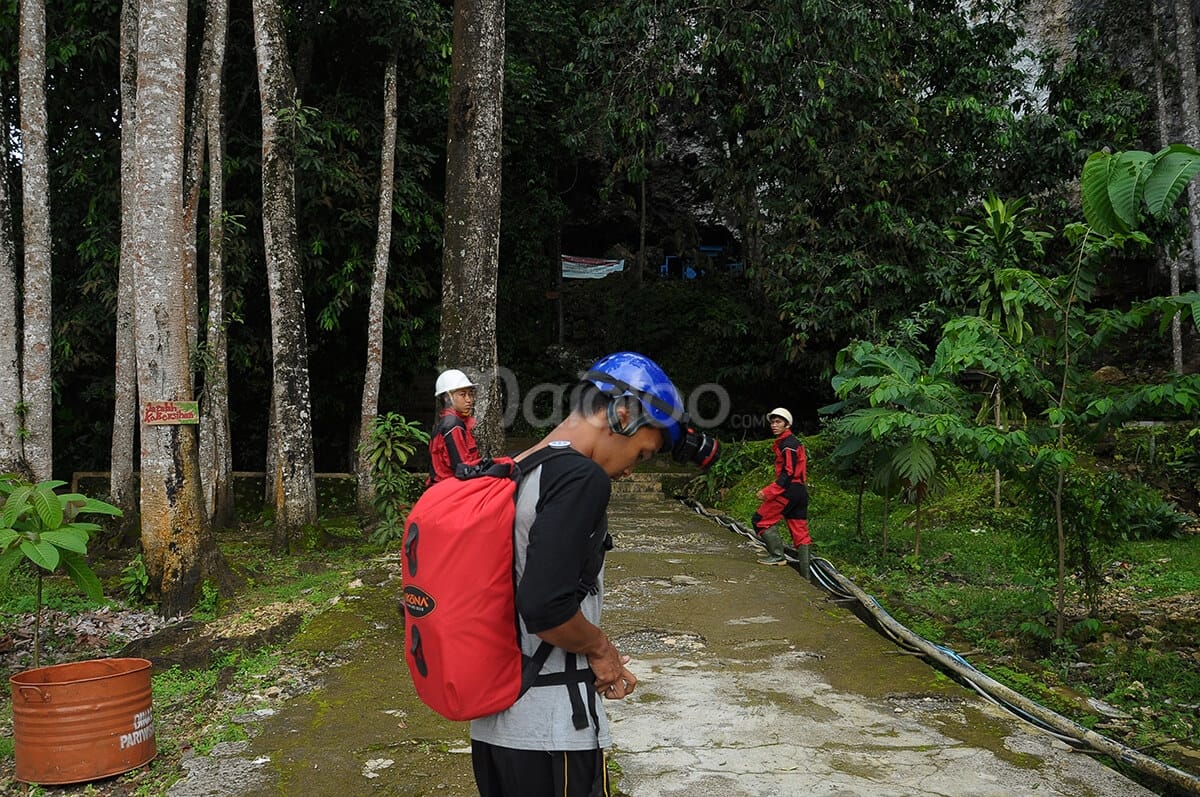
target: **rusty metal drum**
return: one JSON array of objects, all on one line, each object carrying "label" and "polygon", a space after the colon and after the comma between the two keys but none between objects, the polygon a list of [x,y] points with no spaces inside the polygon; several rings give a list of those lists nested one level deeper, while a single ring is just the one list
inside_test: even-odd
[{"label": "rusty metal drum", "polygon": [[12,696],[16,780],[40,785],[77,783],[123,773],[149,762],[157,753],[151,701],[151,661],[139,658],[110,658],[55,665],[23,671],[9,678]]}]

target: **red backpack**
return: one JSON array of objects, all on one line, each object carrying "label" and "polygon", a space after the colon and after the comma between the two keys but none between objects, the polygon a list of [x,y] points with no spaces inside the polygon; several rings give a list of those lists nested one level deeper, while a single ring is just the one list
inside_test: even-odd
[{"label": "red backpack", "polygon": [[543,641],[533,658],[522,655],[515,599],[513,538],[517,488],[522,477],[553,455],[569,453],[571,449],[542,448],[519,463],[509,457],[483,461],[473,466],[460,465],[455,478],[436,482],[423,493],[408,515],[402,551],[403,599],[407,632],[406,659],[418,696],[428,706],[450,720],[470,720],[507,709],[534,684],[553,647]]}]

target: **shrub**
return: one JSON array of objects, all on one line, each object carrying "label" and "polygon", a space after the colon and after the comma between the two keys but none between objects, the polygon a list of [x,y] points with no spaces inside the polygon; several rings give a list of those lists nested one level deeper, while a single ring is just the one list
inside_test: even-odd
[{"label": "shrub", "polygon": [[371,535],[371,541],[384,546],[403,537],[403,519],[407,509],[420,492],[423,481],[418,475],[403,469],[419,445],[427,444],[429,437],[415,421],[409,421],[399,414],[389,413],[375,418],[370,437],[363,444],[367,451],[375,489],[374,507],[379,522]]}]

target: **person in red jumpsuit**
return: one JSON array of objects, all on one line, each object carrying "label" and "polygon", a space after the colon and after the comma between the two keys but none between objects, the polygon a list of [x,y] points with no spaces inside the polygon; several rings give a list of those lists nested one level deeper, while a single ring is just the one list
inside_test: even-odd
[{"label": "person in red jumpsuit", "polygon": [[440,410],[430,435],[429,447],[431,462],[431,470],[425,486],[454,477],[456,467],[460,464],[474,465],[481,459],[474,433],[476,420],[473,416],[476,387],[460,369],[449,369],[440,374],[435,385],[435,393]]},{"label": "person in red jumpsuit", "polygon": [[792,416],[787,409],[778,406],[768,414],[768,420],[775,439],[774,446],[776,479],[756,493],[762,502],[751,521],[756,535],[762,540],[767,550],[767,555],[758,561],[768,565],[784,565],[787,561],[783,554],[783,540],[774,526],[781,521],[785,522],[796,550],[801,572],[805,578],[809,578],[809,554],[811,541],[807,521],[807,508],[808,502],[805,447],[791,432]]}]

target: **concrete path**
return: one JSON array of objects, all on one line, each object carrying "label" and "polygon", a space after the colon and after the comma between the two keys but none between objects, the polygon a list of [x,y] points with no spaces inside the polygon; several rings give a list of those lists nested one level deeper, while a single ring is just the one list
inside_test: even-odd
[{"label": "concrete path", "polygon": [[[615,742],[611,755],[620,791],[630,797],[815,795],[999,797],[1134,797],[1153,793],[1009,715],[884,640],[788,568],[758,566],[752,544],[674,503],[626,498],[614,504],[610,524],[617,546],[608,559],[605,630],[634,660],[632,668],[642,681],[632,699],[608,704]],[[377,578],[315,621],[293,643],[296,650],[334,650],[320,689],[245,719],[254,736],[249,743],[225,746],[187,762],[191,775],[171,789],[172,797],[223,797],[237,795],[380,795],[472,797],[467,724],[442,721],[416,701],[404,665],[394,569],[383,568]]]}]

